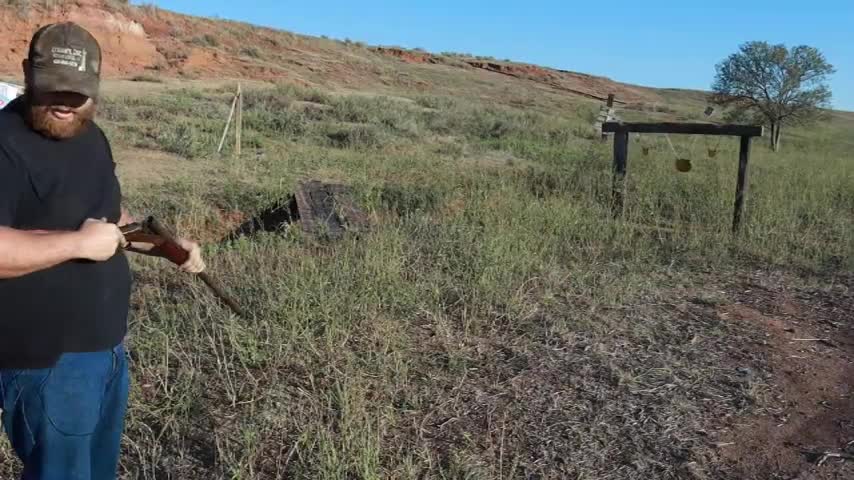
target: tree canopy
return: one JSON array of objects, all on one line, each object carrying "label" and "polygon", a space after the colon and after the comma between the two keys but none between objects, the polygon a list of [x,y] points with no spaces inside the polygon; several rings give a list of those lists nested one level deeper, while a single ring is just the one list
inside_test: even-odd
[{"label": "tree canopy", "polygon": [[731,115],[735,116],[761,118],[771,127],[771,146],[775,151],[779,149],[781,129],[783,125],[804,124],[818,118],[823,108],[829,107],[832,93],[826,82],[828,76],[835,72],[834,68],[816,48],[808,46],[796,46],[790,49],[781,44],[773,45],[759,40],[742,44],[738,50],[716,66],[717,73],[712,88],[713,92],[711,102],[732,108]]}]

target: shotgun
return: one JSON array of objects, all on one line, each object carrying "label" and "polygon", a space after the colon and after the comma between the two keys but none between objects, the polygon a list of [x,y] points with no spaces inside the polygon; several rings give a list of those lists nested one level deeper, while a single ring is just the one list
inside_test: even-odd
[{"label": "shotgun", "polygon": [[[149,216],[143,221],[122,226],[121,230],[127,241],[131,243],[136,242],[153,244],[169,261],[179,266],[184,264],[189,258],[189,253],[176,242],[171,232],[157,221],[153,216]],[[205,272],[197,274],[212,291],[237,315],[243,318],[247,317],[244,312],[230,296],[226,294],[220,285]]]}]

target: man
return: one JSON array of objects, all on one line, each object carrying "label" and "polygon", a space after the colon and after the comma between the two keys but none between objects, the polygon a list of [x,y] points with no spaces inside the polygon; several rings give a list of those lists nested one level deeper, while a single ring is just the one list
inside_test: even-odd
[{"label": "man", "polygon": [[[43,27],[34,34],[24,66],[25,93],[0,112],[0,405],[3,427],[24,467],[23,478],[37,480],[111,479],[116,478],[129,385],[124,346],[132,276],[123,249],[131,250],[118,227],[133,221],[121,204],[121,192],[108,140],[94,121],[100,81],[101,50],[93,35],[74,23],[59,23]],[[181,238],[180,244],[192,254],[182,269],[196,274],[205,268],[197,244]],[[152,245],[134,245],[133,251],[160,256]]]}]

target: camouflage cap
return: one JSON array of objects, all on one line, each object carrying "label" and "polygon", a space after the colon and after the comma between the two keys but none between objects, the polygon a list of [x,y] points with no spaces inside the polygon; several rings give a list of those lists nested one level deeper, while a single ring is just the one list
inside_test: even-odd
[{"label": "camouflage cap", "polygon": [[62,22],[41,27],[33,36],[30,44],[28,57],[30,68],[32,88],[44,92],[74,92],[93,98],[97,97],[100,83],[101,51],[99,44],[92,34],[76,23],[70,22]]}]

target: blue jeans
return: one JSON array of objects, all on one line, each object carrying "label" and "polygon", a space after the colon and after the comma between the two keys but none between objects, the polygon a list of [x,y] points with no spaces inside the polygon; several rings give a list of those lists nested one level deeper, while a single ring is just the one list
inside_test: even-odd
[{"label": "blue jeans", "polygon": [[0,370],[0,402],[3,426],[14,449],[24,466],[22,480],[111,480],[116,478],[129,389],[128,365],[123,344],[112,349],[100,352],[64,354],[52,368],[25,370]]}]

